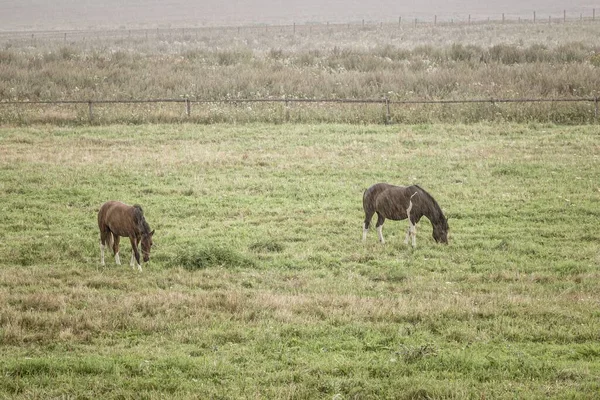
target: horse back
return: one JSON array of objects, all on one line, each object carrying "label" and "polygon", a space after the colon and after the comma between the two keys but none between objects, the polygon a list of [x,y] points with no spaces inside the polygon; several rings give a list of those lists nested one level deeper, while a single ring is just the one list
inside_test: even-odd
[{"label": "horse back", "polygon": [[376,202],[381,193],[385,191],[390,188],[394,187],[396,186],[385,183],[378,183],[373,185],[366,189],[363,195],[363,207],[366,213],[370,211],[373,212],[376,210]]},{"label": "horse back", "polygon": [[115,235],[124,237],[128,237],[132,235],[136,236],[136,226],[134,213],[134,209],[135,208],[121,202],[115,201],[108,201],[101,206],[98,215],[98,224],[101,231],[107,228]]},{"label": "horse back", "polygon": [[407,214],[406,210],[410,202],[410,197],[414,192],[410,187],[393,185],[385,183],[378,183],[367,189],[363,197],[363,204],[365,211],[370,210],[379,214],[387,219],[398,220],[407,218]]}]

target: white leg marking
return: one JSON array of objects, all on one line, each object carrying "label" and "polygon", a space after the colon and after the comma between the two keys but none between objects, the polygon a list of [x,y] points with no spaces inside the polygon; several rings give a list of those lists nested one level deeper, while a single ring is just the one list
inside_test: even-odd
[{"label": "white leg marking", "polygon": [[141,272],[142,272],[142,268],[140,264],[137,264],[138,271]]},{"label": "white leg marking", "polygon": [[362,240],[365,241],[366,241],[368,230],[368,228],[366,228],[366,222],[363,226],[363,236]]},{"label": "white leg marking", "polygon": [[[407,244],[409,243],[410,231],[410,226],[409,226],[406,231],[406,233],[404,243]],[[410,222],[409,223],[410,225]]]},{"label": "white leg marking", "polygon": [[409,227],[405,239],[405,244],[408,244],[408,237],[410,236],[412,240],[412,247],[416,247],[416,226],[412,223],[410,215],[411,210],[413,205],[412,201],[412,197],[413,197],[419,192],[415,192],[411,196],[409,200],[409,205],[407,209],[407,215],[409,223]]},{"label": "white leg marking", "polygon": [[379,239],[382,244],[386,242],[385,241],[382,232],[382,225],[377,227],[377,231],[379,238]]},{"label": "white leg marking", "polygon": [[119,254],[118,252],[116,253],[115,254],[115,261],[117,265],[121,265]]},{"label": "white leg marking", "polygon": [[136,263],[133,249],[132,251],[130,263],[130,265],[133,269],[134,268]]},{"label": "white leg marking", "polygon": [[104,266],[105,264],[104,253],[104,249],[105,245],[101,243],[100,242],[101,258],[101,265]]}]

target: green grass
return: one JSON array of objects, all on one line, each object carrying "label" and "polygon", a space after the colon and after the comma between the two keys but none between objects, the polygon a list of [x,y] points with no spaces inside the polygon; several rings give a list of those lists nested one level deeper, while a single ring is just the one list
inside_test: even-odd
[{"label": "green grass", "polygon": [[[350,125],[160,124],[138,126],[1,128],[0,139],[0,397],[5,398],[361,398],[425,399],[430,398],[593,398],[600,391],[599,298],[600,261],[598,219],[600,140],[595,126],[559,126],[548,124],[354,126]],[[385,222],[386,245],[378,244],[374,229],[362,243],[362,191],[372,183],[422,184],[436,199],[449,217],[450,245],[435,244],[427,219],[419,223],[416,249],[403,245],[406,222]],[[109,198],[142,205],[150,226],[156,231],[151,261],[140,274],[126,265],[116,266],[111,255],[105,267],[100,267],[96,212]],[[128,261],[130,248],[122,241],[122,260]]]}]

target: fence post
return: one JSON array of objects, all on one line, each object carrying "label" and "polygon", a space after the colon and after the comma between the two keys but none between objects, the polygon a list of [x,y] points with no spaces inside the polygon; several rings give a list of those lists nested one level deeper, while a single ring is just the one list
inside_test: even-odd
[{"label": "fence post", "polygon": [[91,100],[88,100],[88,108],[89,118],[89,122],[92,122],[93,120],[93,104]]},{"label": "fence post", "polygon": [[186,111],[187,117],[190,117],[191,113],[191,103],[189,98],[186,98],[185,102],[186,104]]},{"label": "fence post", "polygon": [[537,22],[536,21],[536,13],[537,12],[533,11],[533,23]]},{"label": "fence post", "polygon": [[563,22],[566,22],[566,10],[563,10]]},{"label": "fence post", "polygon": [[388,125],[391,123],[390,108],[390,103],[388,98],[386,96],[385,100],[386,110],[386,115],[385,124]]},{"label": "fence post", "polygon": [[595,113],[594,117],[596,124],[598,121],[598,117],[599,103],[599,99],[597,95],[594,100],[595,102]]},{"label": "fence post", "polygon": [[290,118],[289,109],[289,103],[288,99],[284,96],[285,102],[285,122],[289,122]]}]

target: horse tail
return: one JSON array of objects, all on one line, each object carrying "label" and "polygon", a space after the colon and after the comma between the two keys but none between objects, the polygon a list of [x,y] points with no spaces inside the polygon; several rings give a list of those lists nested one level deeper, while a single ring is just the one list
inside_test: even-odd
[{"label": "horse tail", "polygon": [[109,231],[106,239],[107,243],[106,244],[109,249],[113,249],[114,239],[113,233]]}]

